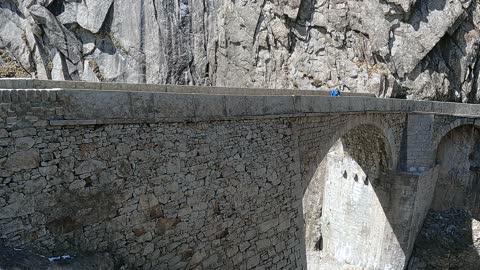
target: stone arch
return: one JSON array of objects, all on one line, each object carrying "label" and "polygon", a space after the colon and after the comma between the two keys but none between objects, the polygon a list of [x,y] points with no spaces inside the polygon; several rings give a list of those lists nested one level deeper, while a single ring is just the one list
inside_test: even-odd
[{"label": "stone arch", "polygon": [[452,269],[477,269],[480,264],[480,256],[478,250],[480,250],[480,195],[480,126],[470,119],[463,118],[441,128],[433,144],[435,155],[435,170],[437,174],[435,188],[429,211],[424,222],[422,230],[429,234],[420,233],[416,243],[422,243],[415,247],[415,257],[413,261],[430,269],[438,269],[448,267]]},{"label": "stone arch", "polygon": [[393,148],[395,148],[395,140],[394,135],[391,129],[387,126],[382,125],[382,123],[373,122],[369,119],[360,118],[355,121],[350,122],[346,125],[338,130],[327,145],[327,152],[331,149],[338,140],[345,137],[351,132],[363,127],[367,127],[371,130],[375,130],[375,134],[385,143],[385,151],[387,152],[389,159],[389,167],[394,167],[397,162],[397,157],[393,153]]},{"label": "stone arch", "polygon": [[[443,135],[435,145],[435,162],[439,172],[432,205],[432,210],[444,211],[451,208],[458,209],[465,209],[471,211],[476,218],[480,220],[480,126],[473,123],[467,123],[468,119],[459,119],[445,128],[440,135]],[[443,132],[448,129],[448,132]]]},{"label": "stone arch", "polygon": [[[394,163],[391,146],[393,142],[393,134],[387,135],[384,127],[361,118],[336,130],[324,145],[327,150],[319,152],[321,159],[310,181],[306,178],[308,184],[304,191],[302,200],[305,237],[306,263],[308,268],[322,268],[326,269],[334,267],[336,263],[347,263],[360,266],[373,266],[380,260],[374,256],[382,256],[382,234],[378,234],[378,230],[382,231],[386,220],[381,203],[375,194],[373,186],[379,185],[378,180],[391,169]],[[383,221],[377,223],[377,216]],[[366,193],[366,199],[360,195]]]},{"label": "stone arch", "polygon": [[[480,123],[479,123],[474,120],[467,118],[460,118],[447,125],[443,126],[437,131],[435,132],[436,136],[434,139],[432,146],[432,149],[436,150],[438,147],[442,139],[451,131],[461,126],[467,125],[471,125],[475,126],[480,127]],[[436,155],[436,151],[434,151],[435,156]]]},{"label": "stone arch", "polygon": [[392,128],[389,123],[385,121],[384,116],[379,114],[363,114],[359,115],[352,115],[346,116],[347,119],[344,124],[335,126],[336,125],[329,125],[329,129],[333,128],[333,132],[321,133],[318,134],[322,144],[321,148],[317,149],[309,149],[308,146],[303,146],[304,150],[301,154],[303,170],[302,183],[303,189],[301,193],[303,195],[317,168],[328,152],[337,141],[356,128],[363,126],[368,126],[376,130],[377,134],[381,134],[386,146],[386,151],[388,152],[390,165],[391,168],[396,168],[399,160],[397,155],[400,151],[400,139],[399,134],[395,134],[395,132]]}]

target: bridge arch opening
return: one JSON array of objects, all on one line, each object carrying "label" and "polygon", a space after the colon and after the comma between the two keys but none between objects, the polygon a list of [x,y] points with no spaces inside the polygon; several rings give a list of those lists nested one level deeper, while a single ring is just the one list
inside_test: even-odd
[{"label": "bridge arch opening", "polygon": [[440,269],[449,267],[449,269],[477,269],[480,264],[480,258],[479,254],[480,248],[480,127],[470,124],[463,124],[455,127],[444,133],[439,141],[436,154],[436,169],[438,173],[434,194],[430,209],[424,222],[422,230],[416,241],[414,255],[411,261],[413,266],[422,265],[429,269]]},{"label": "bridge arch opening", "polygon": [[370,268],[375,266],[381,259],[386,227],[388,220],[384,212],[385,202],[387,196],[379,195],[389,184],[382,180],[391,168],[392,160],[390,148],[382,130],[374,125],[367,124],[358,126],[350,130],[333,144],[318,166],[305,191],[302,199],[305,236],[306,262],[308,269],[334,269],[350,265],[360,266]]},{"label": "bridge arch opening", "polygon": [[440,211],[451,209],[464,209],[470,211],[475,218],[480,220],[480,127],[472,125],[462,125],[451,130],[442,138],[437,148],[436,163],[439,169],[439,174],[432,205],[432,209]]}]

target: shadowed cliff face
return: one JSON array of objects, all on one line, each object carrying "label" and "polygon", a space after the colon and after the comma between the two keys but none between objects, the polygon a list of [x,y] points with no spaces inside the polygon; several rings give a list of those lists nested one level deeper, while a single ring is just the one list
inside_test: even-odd
[{"label": "shadowed cliff face", "polygon": [[475,219],[480,220],[480,179],[479,175],[480,155],[480,129],[471,125],[463,125],[451,131],[444,137],[439,145],[437,155],[437,163],[440,168],[439,177],[435,191],[435,195],[432,204],[432,209],[438,211],[445,211],[451,209],[464,209],[469,211]]},{"label": "shadowed cliff face", "polygon": [[445,211],[430,211],[427,216],[422,229],[416,241],[414,250],[407,269],[411,270],[442,269],[477,270],[480,262],[480,222],[473,217],[469,211],[457,209],[452,209]]},{"label": "shadowed cliff face", "polygon": [[413,270],[428,269],[477,269],[480,264],[480,184],[478,171],[480,159],[480,132],[478,128],[471,125],[465,125],[456,128],[449,132],[440,142],[437,153],[437,165],[439,169],[439,175],[430,212],[425,220],[423,227],[415,243],[415,247],[410,262],[409,269]]},{"label": "shadowed cliff face", "polygon": [[319,89],[343,82],[356,92],[373,92],[380,96],[386,96],[466,102],[478,102],[478,47],[480,36],[478,28],[480,11],[475,0],[374,0],[352,1],[342,0],[246,1],[181,0],[177,1],[153,0],[91,0],[77,1],[55,0],[5,0],[0,3],[0,46],[34,78],[100,81],[115,81],[228,86]]}]

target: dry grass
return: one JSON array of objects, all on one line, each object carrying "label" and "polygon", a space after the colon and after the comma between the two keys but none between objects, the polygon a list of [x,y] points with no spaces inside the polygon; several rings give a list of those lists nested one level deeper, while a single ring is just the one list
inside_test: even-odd
[{"label": "dry grass", "polygon": [[0,56],[2,60],[3,64],[0,64],[0,78],[27,78],[31,77],[20,65],[9,56],[9,53],[3,50],[0,50]]}]

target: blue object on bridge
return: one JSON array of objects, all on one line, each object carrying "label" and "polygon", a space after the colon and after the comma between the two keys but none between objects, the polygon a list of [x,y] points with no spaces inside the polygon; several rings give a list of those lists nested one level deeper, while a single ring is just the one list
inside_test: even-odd
[{"label": "blue object on bridge", "polygon": [[337,88],[333,88],[331,91],[331,96],[340,96],[340,92]]}]

